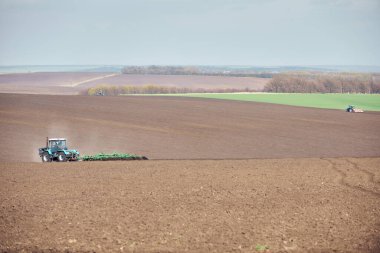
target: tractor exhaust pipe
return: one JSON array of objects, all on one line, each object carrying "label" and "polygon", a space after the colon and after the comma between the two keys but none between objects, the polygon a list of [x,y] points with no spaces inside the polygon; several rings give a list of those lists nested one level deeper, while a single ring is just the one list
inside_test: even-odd
[{"label": "tractor exhaust pipe", "polygon": [[48,139],[50,138],[46,137],[46,148],[48,148]]}]

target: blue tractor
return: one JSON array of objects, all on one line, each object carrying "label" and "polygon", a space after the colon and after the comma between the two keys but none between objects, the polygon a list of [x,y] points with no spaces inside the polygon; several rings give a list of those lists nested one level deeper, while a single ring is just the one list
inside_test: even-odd
[{"label": "blue tractor", "polygon": [[41,158],[43,163],[44,162],[49,162],[56,161],[60,162],[73,161],[78,161],[79,159],[79,152],[73,149],[69,150],[66,145],[66,139],[62,138],[47,138],[46,141],[46,147],[40,148],[39,149],[39,155]]},{"label": "blue tractor", "polygon": [[346,108],[346,112],[356,113],[360,113],[364,112],[362,109],[358,108],[354,107],[356,106],[350,105]]}]

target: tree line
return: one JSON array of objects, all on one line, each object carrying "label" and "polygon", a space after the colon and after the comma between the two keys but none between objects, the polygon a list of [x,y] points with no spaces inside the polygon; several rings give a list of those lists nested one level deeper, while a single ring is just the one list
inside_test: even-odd
[{"label": "tree line", "polygon": [[267,92],[290,93],[370,93],[380,93],[380,76],[374,74],[360,73],[307,73],[301,72],[299,73],[283,73],[274,75],[271,81],[267,83],[263,90],[263,91]]},{"label": "tree line", "polygon": [[290,72],[286,73],[275,74],[272,79],[268,82],[262,90],[255,90],[248,88],[243,89],[235,88],[200,88],[178,87],[150,85],[140,86],[127,85],[123,86],[101,85],[84,90],[79,94],[92,96],[99,95],[116,96],[126,94],[169,94],[192,93],[219,93],[254,92],[259,91],[281,93],[355,93],[380,94],[380,74],[354,73],[338,73],[304,72]]},{"label": "tree line", "polygon": [[226,93],[247,92],[251,92],[258,91],[251,89],[247,88],[243,89],[227,88],[216,88],[212,89],[200,88],[176,87],[164,86],[149,85],[141,86],[132,86],[128,85],[124,86],[102,85],[97,85],[99,86],[89,88],[80,92],[81,95],[98,96],[114,96],[132,94],[174,94],[197,93]]}]

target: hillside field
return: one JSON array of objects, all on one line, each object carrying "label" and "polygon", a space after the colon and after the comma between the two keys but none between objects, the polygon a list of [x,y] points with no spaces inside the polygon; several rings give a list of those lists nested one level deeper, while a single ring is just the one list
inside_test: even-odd
[{"label": "hillside field", "polygon": [[[10,94],[0,94],[0,252],[193,252],[338,253],[369,253],[380,252],[380,112],[348,113],[341,110],[330,110],[263,103],[187,97],[161,96],[89,96]],[[129,161],[42,163],[37,148],[44,147],[46,136],[67,138],[69,148],[77,149],[83,155],[103,152],[133,153],[149,157],[148,161]]]},{"label": "hillside field", "polygon": [[182,97],[142,96],[112,96],[106,97],[0,94],[0,148],[2,154],[0,161],[28,162],[40,161],[37,150],[43,144],[46,137],[67,137],[71,147],[80,150],[81,154],[110,153],[116,152],[133,153],[146,156],[151,159],[219,159],[321,157],[378,157],[380,153],[380,138],[379,134],[380,116],[378,112],[351,114],[343,111],[289,106],[264,103]]}]

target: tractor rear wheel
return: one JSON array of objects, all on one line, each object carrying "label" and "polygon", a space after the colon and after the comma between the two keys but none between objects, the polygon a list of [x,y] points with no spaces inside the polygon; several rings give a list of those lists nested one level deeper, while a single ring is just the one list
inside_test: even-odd
[{"label": "tractor rear wheel", "polygon": [[67,160],[66,155],[63,153],[59,153],[58,156],[58,161],[61,162],[66,162]]},{"label": "tractor rear wheel", "polygon": [[44,154],[43,152],[41,159],[42,157],[42,162],[51,162],[52,160],[50,156],[46,151]]}]

